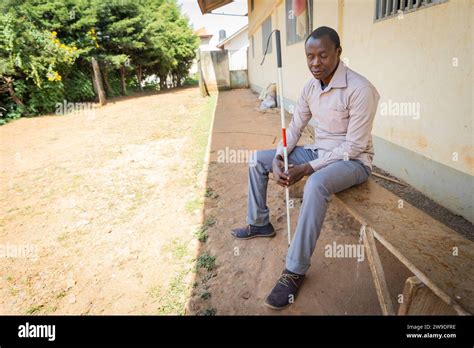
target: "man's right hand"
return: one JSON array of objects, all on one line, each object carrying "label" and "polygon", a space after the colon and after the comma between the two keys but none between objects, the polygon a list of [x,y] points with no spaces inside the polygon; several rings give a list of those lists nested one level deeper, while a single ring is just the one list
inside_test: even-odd
[{"label": "man's right hand", "polygon": [[283,187],[287,187],[289,183],[289,179],[287,175],[284,172],[284,160],[282,156],[281,155],[277,155],[273,160],[272,165],[273,178],[277,183],[279,185]]}]

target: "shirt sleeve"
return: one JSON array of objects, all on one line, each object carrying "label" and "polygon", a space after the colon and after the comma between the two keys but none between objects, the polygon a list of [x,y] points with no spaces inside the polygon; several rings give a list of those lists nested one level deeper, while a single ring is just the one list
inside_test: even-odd
[{"label": "shirt sleeve", "polygon": [[[301,136],[304,129],[308,123],[312,116],[308,102],[308,91],[311,86],[311,81],[305,85],[297,102],[295,110],[292,118],[286,130],[287,145],[287,149],[288,155],[292,152],[299,140]],[[283,142],[281,139],[278,145],[275,156],[279,155],[283,156]]]},{"label": "shirt sleeve", "polygon": [[325,153],[325,155],[309,162],[315,172],[316,171],[330,164],[339,160],[346,160],[353,159],[366,150],[369,141],[371,137],[371,133],[379,99],[379,95],[373,87],[366,86],[359,89],[355,90],[349,101],[349,122],[345,141],[340,145]]}]

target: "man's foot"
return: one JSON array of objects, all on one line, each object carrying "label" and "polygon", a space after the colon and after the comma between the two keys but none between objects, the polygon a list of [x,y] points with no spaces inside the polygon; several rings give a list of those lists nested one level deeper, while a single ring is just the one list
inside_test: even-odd
[{"label": "man's foot", "polygon": [[299,275],[295,273],[289,271],[285,269],[274,287],[270,293],[265,300],[264,304],[270,308],[279,310],[287,307],[295,301],[297,293],[303,282],[305,275]]},{"label": "man's foot", "polygon": [[234,238],[241,239],[249,239],[257,237],[273,237],[276,233],[271,223],[267,224],[269,225],[263,226],[258,226],[248,225],[242,228],[232,229],[231,234]]}]

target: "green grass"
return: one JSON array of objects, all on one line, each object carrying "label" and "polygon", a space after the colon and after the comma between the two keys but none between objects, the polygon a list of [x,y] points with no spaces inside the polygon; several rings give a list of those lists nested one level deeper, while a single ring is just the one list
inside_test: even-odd
[{"label": "green grass", "polygon": [[202,311],[199,312],[198,315],[205,316],[215,316],[216,312],[217,312],[215,308],[207,308],[206,310]]},{"label": "green grass", "polygon": [[198,270],[201,268],[203,268],[209,271],[213,270],[215,267],[215,260],[216,260],[215,256],[210,255],[209,253],[205,252],[198,257],[196,265],[196,270]]},{"label": "green grass", "polygon": [[208,233],[206,229],[201,226],[201,227],[194,232],[194,236],[201,242],[206,242],[208,238]]},{"label": "green grass", "polygon": [[204,195],[207,198],[215,199],[219,197],[220,196],[216,193],[215,192],[211,187],[207,187]]},{"label": "green grass", "polygon": [[186,211],[190,214],[193,214],[195,210],[197,210],[201,208],[202,206],[202,201],[198,198],[197,198],[187,202],[185,207]]},{"label": "green grass", "polygon": [[195,238],[196,238],[201,242],[206,242],[208,238],[208,233],[207,229],[212,226],[215,225],[216,221],[214,217],[210,216],[205,219],[203,223],[194,233]]},{"label": "green grass", "polygon": [[[189,285],[185,283],[185,278],[188,273],[187,269],[186,271],[181,272],[176,275],[170,283],[169,288],[162,294],[160,292],[160,304],[158,310],[158,314],[166,314],[185,315],[185,308],[186,295]],[[155,296],[158,290],[154,289]]]},{"label": "green grass", "polygon": [[213,226],[214,224],[215,226],[216,220],[214,217],[210,216],[209,216],[205,218],[203,225],[206,229]]},{"label": "green grass", "polygon": [[29,308],[26,312],[26,314],[31,315],[37,313],[41,310],[43,309],[44,305],[40,304],[42,305],[36,305]]},{"label": "green grass", "polygon": [[210,298],[211,297],[211,293],[207,291],[203,293],[202,293],[200,297],[202,299],[206,300]]}]

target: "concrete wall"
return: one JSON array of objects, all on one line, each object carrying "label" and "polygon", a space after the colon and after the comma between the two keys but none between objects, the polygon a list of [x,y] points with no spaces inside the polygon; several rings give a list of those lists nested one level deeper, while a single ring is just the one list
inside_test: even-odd
[{"label": "concrete wall", "polygon": [[227,50],[221,50],[217,51],[200,51],[202,74],[205,82],[209,90],[223,90],[230,89],[230,82],[229,65],[228,54]]},{"label": "concrete wall", "polygon": [[[391,18],[374,22],[374,0],[313,0],[313,28],[325,25],[335,28],[339,33],[343,50],[342,57],[349,67],[367,77],[377,88],[382,98],[374,124],[373,134],[376,154],[374,163],[406,181],[442,205],[474,222],[474,176],[473,87],[474,83],[472,71],[474,67],[473,46],[473,2],[469,0],[453,0],[404,14],[403,19]],[[257,92],[277,79],[275,51],[267,55],[264,65],[260,66],[262,55],[261,23],[255,27],[255,23],[265,20],[265,11],[271,11],[273,29],[280,28],[282,36],[283,74],[285,107],[295,103],[306,81],[312,77],[306,65],[303,42],[286,46],[284,1],[273,1],[275,6],[271,6],[267,1],[255,1],[255,16],[249,11],[249,39],[253,35],[255,44],[255,58],[250,49],[248,64],[250,87]],[[410,112],[398,113],[405,106]]]}]

